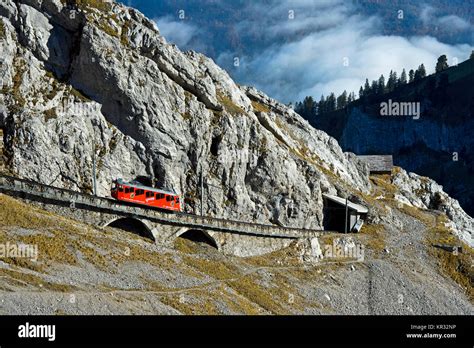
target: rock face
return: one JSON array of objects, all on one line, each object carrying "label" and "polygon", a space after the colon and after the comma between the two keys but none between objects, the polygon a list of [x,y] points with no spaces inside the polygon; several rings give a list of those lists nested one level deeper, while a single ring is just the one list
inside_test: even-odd
[{"label": "rock face", "polygon": [[473,245],[472,236],[474,232],[474,225],[473,220],[460,206],[458,201],[452,198],[443,191],[443,187],[431,179],[412,173],[407,173],[403,169],[393,175],[392,183],[400,189],[400,196],[395,196],[395,198],[402,203],[423,209],[435,210],[444,212],[450,220],[448,227],[461,239],[468,245]]},{"label": "rock face", "polygon": [[[92,188],[92,157],[97,159],[98,195],[108,196],[111,180],[120,176],[127,180],[143,175],[155,178],[159,186],[175,191],[184,197],[186,212],[199,212],[202,204],[205,213],[213,216],[301,227],[322,228],[323,214],[322,193],[357,195],[370,192],[367,167],[352,154],[343,152],[334,138],[312,127],[292,110],[252,88],[238,85],[210,59],[195,52],[182,52],[165,41],[155,24],[137,11],[114,3],[83,1],[77,6],[65,6],[66,1],[5,0],[0,3],[0,39],[2,79],[2,92],[0,96],[0,126],[4,129],[5,150],[9,170],[15,175],[62,187],[89,192]],[[204,179],[204,198],[201,203],[200,180],[201,172]]]}]

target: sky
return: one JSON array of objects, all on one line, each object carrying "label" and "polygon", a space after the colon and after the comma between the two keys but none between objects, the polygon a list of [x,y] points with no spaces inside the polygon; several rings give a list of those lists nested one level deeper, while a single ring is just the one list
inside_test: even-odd
[{"label": "sky", "polygon": [[[344,90],[357,92],[366,79],[375,80],[382,74],[387,77],[391,69],[399,73],[404,69],[415,69],[423,62],[429,74],[433,72],[438,56],[447,54],[450,65],[466,60],[474,48],[474,25],[459,13],[451,13],[449,6],[436,7],[441,1],[433,3],[419,3],[416,8],[409,6],[392,7],[389,13],[363,10],[356,2],[345,0],[200,0],[128,0],[123,3],[137,8],[156,21],[161,33],[166,39],[184,50],[192,49],[210,56],[239,83],[254,86],[271,96],[286,103],[298,101],[309,95],[318,98],[333,92],[339,95]],[[409,30],[386,30],[390,28],[409,27]],[[474,8],[474,0],[465,0],[465,5],[470,2]],[[454,3],[462,0],[452,0],[454,10]]]}]

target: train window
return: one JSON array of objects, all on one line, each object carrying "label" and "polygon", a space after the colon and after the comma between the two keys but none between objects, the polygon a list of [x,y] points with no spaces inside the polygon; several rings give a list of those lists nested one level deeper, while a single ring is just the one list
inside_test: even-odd
[{"label": "train window", "polygon": [[137,196],[142,195],[144,194],[144,190],[140,189],[138,189],[137,188],[136,193]]},{"label": "train window", "polygon": [[146,196],[147,198],[152,197],[154,196],[153,192],[148,192],[150,191],[146,192]]},{"label": "train window", "polygon": [[179,197],[176,197],[176,203],[180,203]]},{"label": "train window", "polygon": [[125,187],[125,192],[126,194],[130,193],[130,188],[129,187]]},{"label": "train window", "polygon": [[170,196],[166,196],[166,201],[169,201],[167,202],[171,201],[171,197]]},{"label": "train window", "polygon": [[120,186],[118,189],[119,192],[124,192],[124,188]]}]

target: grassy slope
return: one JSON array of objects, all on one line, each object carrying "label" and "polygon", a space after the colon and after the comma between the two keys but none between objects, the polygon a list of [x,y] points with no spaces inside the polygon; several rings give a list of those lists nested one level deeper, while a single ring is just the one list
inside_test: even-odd
[{"label": "grassy slope", "polygon": [[[204,245],[195,244],[189,241],[178,239],[174,249],[166,249],[155,245],[135,235],[114,229],[96,229],[76,221],[70,220],[30,206],[10,197],[0,194],[0,243],[19,243],[36,244],[39,248],[39,257],[37,262],[24,259],[0,259],[0,291],[7,293],[22,293],[105,294],[113,292],[120,305],[130,312],[144,312],[135,308],[144,295],[153,295],[153,300],[161,303],[184,314],[212,314],[241,313],[245,314],[340,313],[341,309],[335,308],[321,295],[326,291],[332,291],[344,298],[353,294],[346,284],[348,266],[342,263],[321,264],[317,266],[301,266],[293,247],[258,257],[240,258],[225,256]],[[455,256],[440,250],[432,250],[442,273],[455,279],[472,297],[472,274],[466,273],[466,259],[472,256],[472,250],[467,249],[465,254]],[[387,235],[382,225],[366,225],[359,237],[367,246],[367,259],[384,258],[383,248],[387,247]],[[450,242],[457,243],[449,231],[440,228],[427,235],[427,243],[448,238]],[[383,178],[372,178],[376,182],[374,195],[395,189]],[[426,213],[406,209],[408,213],[423,221]],[[391,198],[375,201],[383,205],[393,205]],[[364,272],[364,264],[354,264],[358,272]],[[327,235],[324,242],[330,244],[336,236]],[[90,280],[87,276],[98,273],[98,280]],[[353,277],[359,277],[355,271]]]}]

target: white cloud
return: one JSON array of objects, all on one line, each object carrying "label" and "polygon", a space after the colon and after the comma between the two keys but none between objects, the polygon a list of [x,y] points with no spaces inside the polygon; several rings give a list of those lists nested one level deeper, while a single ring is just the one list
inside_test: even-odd
[{"label": "white cloud", "polygon": [[200,32],[199,28],[194,25],[185,22],[180,20],[176,20],[171,16],[166,16],[155,19],[161,34],[165,37],[167,41],[175,44],[182,49],[186,49],[192,40],[197,37]]},{"label": "white cloud", "polygon": [[[447,45],[430,36],[405,38],[400,36],[390,36],[378,34],[380,23],[376,17],[366,18],[357,15],[357,9],[347,2],[338,1],[334,2],[324,1],[318,3],[316,11],[312,2],[302,1],[278,0],[271,10],[261,4],[245,9],[254,15],[239,26],[240,34],[245,35],[256,30],[263,39],[273,40],[283,36],[286,40],[274,41],[279,43],[264,45],[256,55],[241,57],[241,66],[233,71],[234,76],[243,83],[255,85],[270,95],[285,102],[303,99],[307,94],[319,98],[320,94],[334,92],[339,95],[344,90],[357,92],[366,79],[375,80],[383,73],[386,77],[392,69],[399,73],[404,69],[415,69],[423,62],[429,73],[433,72],[438,57],[445,53],[451,62],[455,56],[459,62],[468,58],[473,48],[469,45]],[[220,55],[217,60],[221,65],[228,66],[227,62],[233,55],[227,52]],[[433,18],[434,10],[426,7],[421,14],[424,19]],[[287,18],[288,9],[295,9],[295,19],[291,20]],[[437,20],[453,22],[458,20],[446,16]],[[342,64],[347,57],[349,66]],[[458,27],[462,26],[461,22],[457,22]]]},{"label": "white cloud", "polygon": [[438,26],[447,31],[463,31],[471,29],[472,25],[467,21],[455,15],[438,16],[436,15],[438,11],[433,7],[429,5],[425,5],[422,10],[420,17],[424,25],[431,25]]}]

